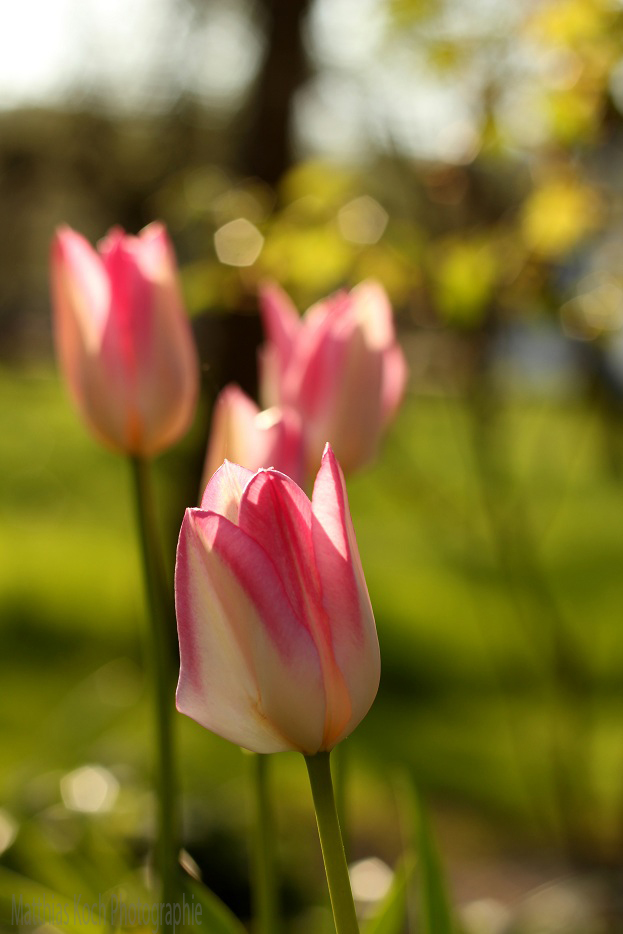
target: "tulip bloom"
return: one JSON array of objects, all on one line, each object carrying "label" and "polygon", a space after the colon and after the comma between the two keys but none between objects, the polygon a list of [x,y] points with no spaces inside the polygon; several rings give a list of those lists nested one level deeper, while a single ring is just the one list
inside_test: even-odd
[{"label": "tulip bloom", "polygon": [[273,467],[289,476],[298,483],[303,483],[303,451],[300,418],[294,410],[275,407],[262,411],[236,384],[229,384],[219,395],[215,404],[202,482],[202,490],[220,465],[226,460],[242,465],[254,472],[263,467]]},{"label": "tulip bloom", "polygon": [[315,465],[326,442],[330,442],[344,470],[349,472],[363,466],[374,458],[383,431],[397,410],[405,389],[408,370],[404,355],[396,340],[391,307],[385,291],[378,283],[366,281],[349,292],[339,293],[315,305],[301,319],[285,292],[273,284],[261,290],[260,305],[267,341],[261,356],[261,379],[264,405],[278,404],[292,406],[300,413],[304,429],[307,467]]},{"label": "tulip bloom", "polygon": [[99,439],[117,451],[140,457],[153,456],[171,445],[185,433],[192,422],[198,393],[198,361],[189,323],[183,308],[174,253],[164,226],[154,222],[135,237],[126,235],[118,228],[113,229],[95,251],[81,235],[66,226],[57,231],[52,245],[51,273],[55,336],[58,356],[72,396],[85,421]]},{"label": "tulip bloom", "polygon": [[181,530],[177,555],[175,586],[181,665],[177,696],[177,709],[208,729],[245,748],[262,753],[296,749],[307,755],[330,749],[353,730],[366,714],[377,692],[381,663],[375,625],[351,521],[343,474],[328,444],[316,480],[311,502],[293,480],[273,468],[255,473],[226,461],[208,483],[200,509],[187,509]]}]

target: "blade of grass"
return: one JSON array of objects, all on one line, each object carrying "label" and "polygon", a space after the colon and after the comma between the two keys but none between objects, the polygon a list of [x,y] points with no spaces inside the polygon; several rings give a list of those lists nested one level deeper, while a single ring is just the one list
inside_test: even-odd
[{"label": "blade of grass", "polygon": [[414,872],[414,860],[408,855],[399,864],[396,868],[392,885],[374,915],[363,926],[362,934],[400,934],[404,931],[407,917],[407,903],[408,889],[412,883]]},{"label": "blade of grass", "polygon": [[[208,932],[212,934],[247,934],[246,929],[233,913],[215,894],[200,883],[186,878],[183,884],[186,899],[193,899],[201,908],[201,917],[196,919],[196,930]],[[185,925],[186,930],[190,929]]]},{"label": "blade of grass", "polygon": [[424,805],[417,789],[413,787],[413,800],[416,825],[415,830],[415,837],[419,877],[419,929],[422,934],[455,934],[455,925],[442,864]]},{"label": "blade of grass", "polygon": [[402,768],[394,774],[392,783],[398,812],[403,848],[403,863],[407,871],[415,865],[417,880],[417,900],[413,899],[414,891],[409,874],[404,889],[404,901],[407,918],[407,927],[409,931],[417,929],[418,934],[458,934],[442,864],[423,801],[411,775]]},{"label": "blade of grass", "polygon": [[[6,868],[0,866],[0,924],[8,929],[16,929],[21,917],[22,925],[40,927],[46,921],[57,923],[59,927],[70,932],[77,932],[83,929],[82,919],[77,920],[74,899],[61,895],[53,890]],[[36,917],[32,916],[35,911]]]}]

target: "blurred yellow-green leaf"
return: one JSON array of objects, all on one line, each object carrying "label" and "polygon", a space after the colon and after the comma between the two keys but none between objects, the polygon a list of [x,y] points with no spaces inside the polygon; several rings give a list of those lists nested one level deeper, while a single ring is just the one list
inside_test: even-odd
[{"label": "blurred yellow-green leaf", "polygon": [[527,247],[547,258],[557,258],[573,249],[586,235],[594,231],[599,225],[602,213],[600,200],[595,190],[575,178],[549,178],[538,186],[528,198],[523,206],[521,222],[522,236]]},{"label": "blurred yellow-green leaf", "polygon": [[477,237],[463,240],[450,238],[436,243],[430,252],[429,263],[433,300],[441,317],[449,323],[468,328],[476,326],[482,321],[492,294],[498,271],[497,261],[492,247],[482,239]]}]

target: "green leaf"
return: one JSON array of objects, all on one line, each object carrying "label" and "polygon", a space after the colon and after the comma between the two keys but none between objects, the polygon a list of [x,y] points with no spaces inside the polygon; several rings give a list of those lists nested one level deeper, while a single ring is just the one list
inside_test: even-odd
[{"label": "green leaf", "polygon": [[442,865],[424,806],[418,793],[415,788],[413,797],[416,823],[415,842],[419,872],[419,929],[422,934],[455,934],[455,926]]},{"label": "green leaf", "polygon": [[46,920],[60,928],[72,932],[84,931],[82,920],[76,917],[74,899],[68,898],[26,877],[0,866],[0,925],[14,930],[21,916],[22,925],[26,927],[40,927]]},{"label": "green leaf", "polygon": [[229,908],[212,892],[202,884],[188,879],[185,883],[186,899],[194,897],[195,901],[202,907],[201,920],[197,919],[196,929],[214,934],[247,934],[246,929]]},{"label": "green leaf", "polygon": [[404,931],[407,913],[407,905],[408,889],[411,884],[414,872],[414,862],[412,858],[407,857],[397,866],[391,887],[375,913],[364,925],[362,929],[362,934],[400,934]]}]

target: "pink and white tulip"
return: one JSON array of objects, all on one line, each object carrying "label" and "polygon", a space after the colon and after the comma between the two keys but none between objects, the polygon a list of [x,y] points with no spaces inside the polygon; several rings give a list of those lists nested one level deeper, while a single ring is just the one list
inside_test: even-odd
[{"label": "pink and white tulip", "polygon": [[201,487],[203,489],[220,465],[226,460],[242,465],[253,472],[265,467],[272,467],[286,474],[300,484],[304,484],[303,465],[303,447],[300,418],[294,410],[275,406],[262,412],[254,401],[235,384],[229,384],[218,396],[215,404]]},{"label": "pink and white tulip", "polygon": [[295,749],[307,755],[332,748],[358,725],[369,709],[378,690],[380,659],[375,624],[355,539],[342,472],[331,448],[327,446],[317,475],[311,502],[292,479],[273,469],[254,472],[227,462],[210,479],[200,508],[187,509],[178,544],[175,587],[181,666],[177,695],[177,709],[210,730],[243,747],[262,754]]},{"label": "pink and white tulip", "polygon": [[75,403],[95,436],[115,450],[136,456],[153,456],[176,442],[189,428],[195,411],[199,381],[198,361],[189,322],[183,307],[174,253],[164,226],[154,222],[134,238],[115,227],[95,250],[82,236],[68,227],[59,228],[52,243],[51,278],[55,336],[58,357]]},{"label": "pink and white tulip", "polygon": [[407,377],[406,359],[396,339],[391,305],[381,284],[368,280],[348,292],[337,293],[312,307],[301,318],[287,295],[276,285],[265,286],[260,295],[260,305],[267,341],[261,353],[261,382],[264,405],[278,404],[295,408],[302,418],[308,469],[317,463],[325,443],[330,442],[344,470],[349,473],[374,459],[383,432],[397,410],[404,393]]}]

